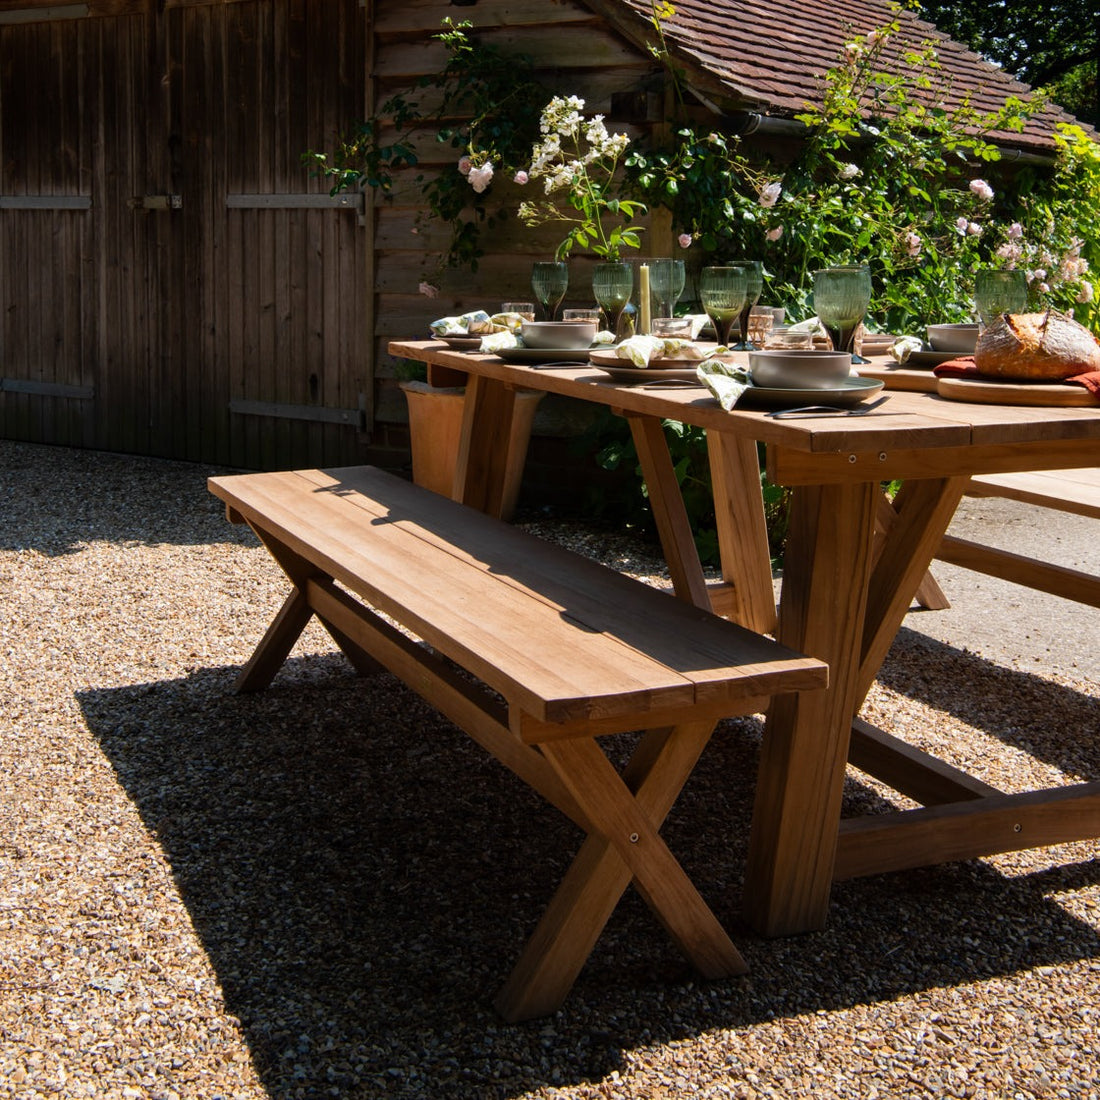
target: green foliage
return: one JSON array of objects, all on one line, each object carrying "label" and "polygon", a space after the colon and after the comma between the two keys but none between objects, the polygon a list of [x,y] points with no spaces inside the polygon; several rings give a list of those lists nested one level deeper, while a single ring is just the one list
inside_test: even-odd
[{"label": "green foliage", "polygon": [[1049,87],[1055,100],[1087,122],[1100,126],[1100,104],[1097,99],[1096,66],[1099,24],[1095,0],[1016,0],[1012,2],[960,4],[957,0],[918,0],[918,12],[956,40],[969,45],[1019,79],[1037,87]]},{"label": "green foliage", "polygon": [[[384,195],[392,193],[395,175],[433,157],[416,146],[415,132],[434,129],[433,141],[454,150],[454,164],[427,181],[422,173],[414,179],[423,186],[429,216],[450,226],[451,237],[435,271],[465,266],[476,272],[483,251],[481,230],[494,228],[508,217],[508,208],[491,204],[491,181],[495,173],[513,174],[526,162],[534,135],[538,134],[539,114],[548,93],[534,78],[530,59],[476,40],[471,23],[444,19],[440,33],[434,36],[448,49],[448,60],[441,72],[420,78],[411,90],[393,96],[330,153],[309,150],[302,158],[318,174],[331,179],[332,193],[365,185]],[[424,105],[424,92],[430,92],[438,105],[430,109]]]},{"label": "green foliage", "polygon": [[900,24],[894,23],[851,42],[826,77],[822,103],[798,116],[808,129],[805,145],[788,162],[749,159],[737,138],[680,127],[668,146],[634,150],[627,161],[629,193],[672,212],[675,227],[689,232],[708,263],[741,255],[764,258],[769,278],[766,300],[784,305],[793,319],[812,315],[812,273],[817,268],[850,262],[868,263],[874,281],[868,324],[888,331],[921,334],[929,318],[961,321],[970,317],[974,274],[981,267],[1022,267],[1028,272],[1034,306],[1076,307],[1078,319],[1094,318],[1087,272],[1097,261],[1095,145],[1079,130],[1064,135],[1055,169],[1032,169],[1012,177],[1000,172],[1000,154],[990,135],[1018,132],[1045,100],[1009,98],[998,111],[980,112],[966,99],[950,101],[950,85],[931,43],[904,53],[899,64],[886,66],[883,52]]}]

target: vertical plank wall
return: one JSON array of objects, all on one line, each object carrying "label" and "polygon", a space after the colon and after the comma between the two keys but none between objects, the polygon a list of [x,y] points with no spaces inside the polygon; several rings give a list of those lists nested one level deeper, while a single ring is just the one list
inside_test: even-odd
[{"label": "vertical plank wall", "polygon": [[[515,221],[491,243],[478,271],[433,272],[446,228],[415,223],[424,201],[417,175],[451,168],[453,151],[428,140],[420,168],[400,178],[394,194],[365,211],[326,204],[327,184],[311,177],[299,158],[307,148],[328,148],[364,114],[366,96],[378,102],[440,68],[446,53],[433,39],[445,17],[470,19],[485,40],[532,57],[549,92],[582,94],[591,109],[608,113],[612,93],[642,88],[656,67],[577,0],[480,0],[472,8],[438,0],[91,0],[86,19],[46,17],[79,6],[43,7],[43,22],[0,25],[0,378],[0,433],[12,437],[262,468],[361,461],[369,442],[356,423],[363,407],[380,437],[407,417],[385,346],[390,338],[424,334],[433,317],[529,294],[529,263],[552,253],[557,230],[526,231]],[[587,299],[591,260],[576,259],[570,298]],[[52,196],[86,204],[55,209],[18,207],[19,196]],[[524,194],[507,180],[496,181],[492,192],[514,209]],[[417,293],[425,275],[441,287],[434,301]]]}]

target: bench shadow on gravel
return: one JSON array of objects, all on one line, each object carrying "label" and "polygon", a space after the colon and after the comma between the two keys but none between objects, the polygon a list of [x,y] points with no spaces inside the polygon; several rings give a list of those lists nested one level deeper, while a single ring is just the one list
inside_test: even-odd
[{"label": "bench shadow on gravel", "polygon": [[[80,693],[85,718],[133,801],[169,856],[178,888],[223,987],[228,1009],[241,1019],[255,1064],[273,1100],[297,1096],[507,1098],[544,1085],[563,1087],[602,1078],[623,1066],[623,1051],[723,1028],[742,1029],[789,1017],[1100,956],[1100,937],[1047,896],[1100,883],[1100,860],[1009,878],[979,861],[844,883],[836,889],[827,930],[770,942],[746,932],[736,919],[760,724],[747,718],[720,730],[666,825],[669,842],[746,955],[751,969],[746,979],[699,983],[639,899],[628,891],[560,1014],[512,1027],[497,1018],[490,1002],[581,839],[574,827],[390,676],[356,680],[338,655],[289,660],[270,690],[241,698],[229,693],[237,669],[205,669],[183,679]],[[862,808],[878,797],[851,781],[851,795]],[[735,1061],[710,1070],[739,1076]],[[970,686],[980,702],[988,690],[979,679]]]}]

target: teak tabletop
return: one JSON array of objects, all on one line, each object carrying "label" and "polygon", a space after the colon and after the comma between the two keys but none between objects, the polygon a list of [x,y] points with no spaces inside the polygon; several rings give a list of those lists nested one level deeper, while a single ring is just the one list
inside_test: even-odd
[{"label": "teak tabletop", "polygon": [[[390,354],[427,363],[431,381],[468,387],[453,497],[484,511],[498,510],[515,389],[534,389],[603,404],[628,418],[677,596],[713,609],[830,665],[828,690],[779,701],[770,709],[761,757],[745,886],[745,918],[763,934],[788,934],[824,926],[832,881],[839,879],[1100,835],[1100,782],[1016,795],[1003,794],[858,719],[858,712],[972,475],[1100,465],[1100,409],[971,404],[926,392],[887,390],[885,401],[868,415],[775,420],[760,409],[723,410],[705,389],[686,381],[679,387],[622,384],[590,364],[543,366],[510,365],[494,355],[461,353],[435,341],[394,341]],[[666,417],[706,428],[724,583],[717,591],[705,584],[660,422]],[[776,619],[759,481],[757,442],[765,443],[770,480],[794,488],[780,604]],[[849,760],[922,804],[922,808],[840,821],[841,792]],[[876,512],[881,525],[881,484],[903,480],[889,528],[876,541]]]}]

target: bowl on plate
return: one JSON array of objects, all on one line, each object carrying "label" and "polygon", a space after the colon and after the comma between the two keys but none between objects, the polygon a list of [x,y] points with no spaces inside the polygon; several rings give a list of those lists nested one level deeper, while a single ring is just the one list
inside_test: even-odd
[{"label": "bowl on plate", "polygon": [[974,352],[979,332],[978,323],[959,323],[957,324],[933,324],[927,326],[928,341],[933,351],[941,352],[954,352],[962,354],[970,354]]},{"label": "bowl on plate", "polygon": [[802,350],[767,349],[748,353],[749,366],[753,384],[764,388],[801,389],[828,389],[838,387],[851,374],[852,356],[846,352]]},{"label": "bowl on plate", "polygon": [[588,348],[594,340],[597,332],[597,325],[596,321],[571,320],[567,321],[524,321],[521,326],[520,334],[525,346],[534,349],[565,350],[576,350]]}]

